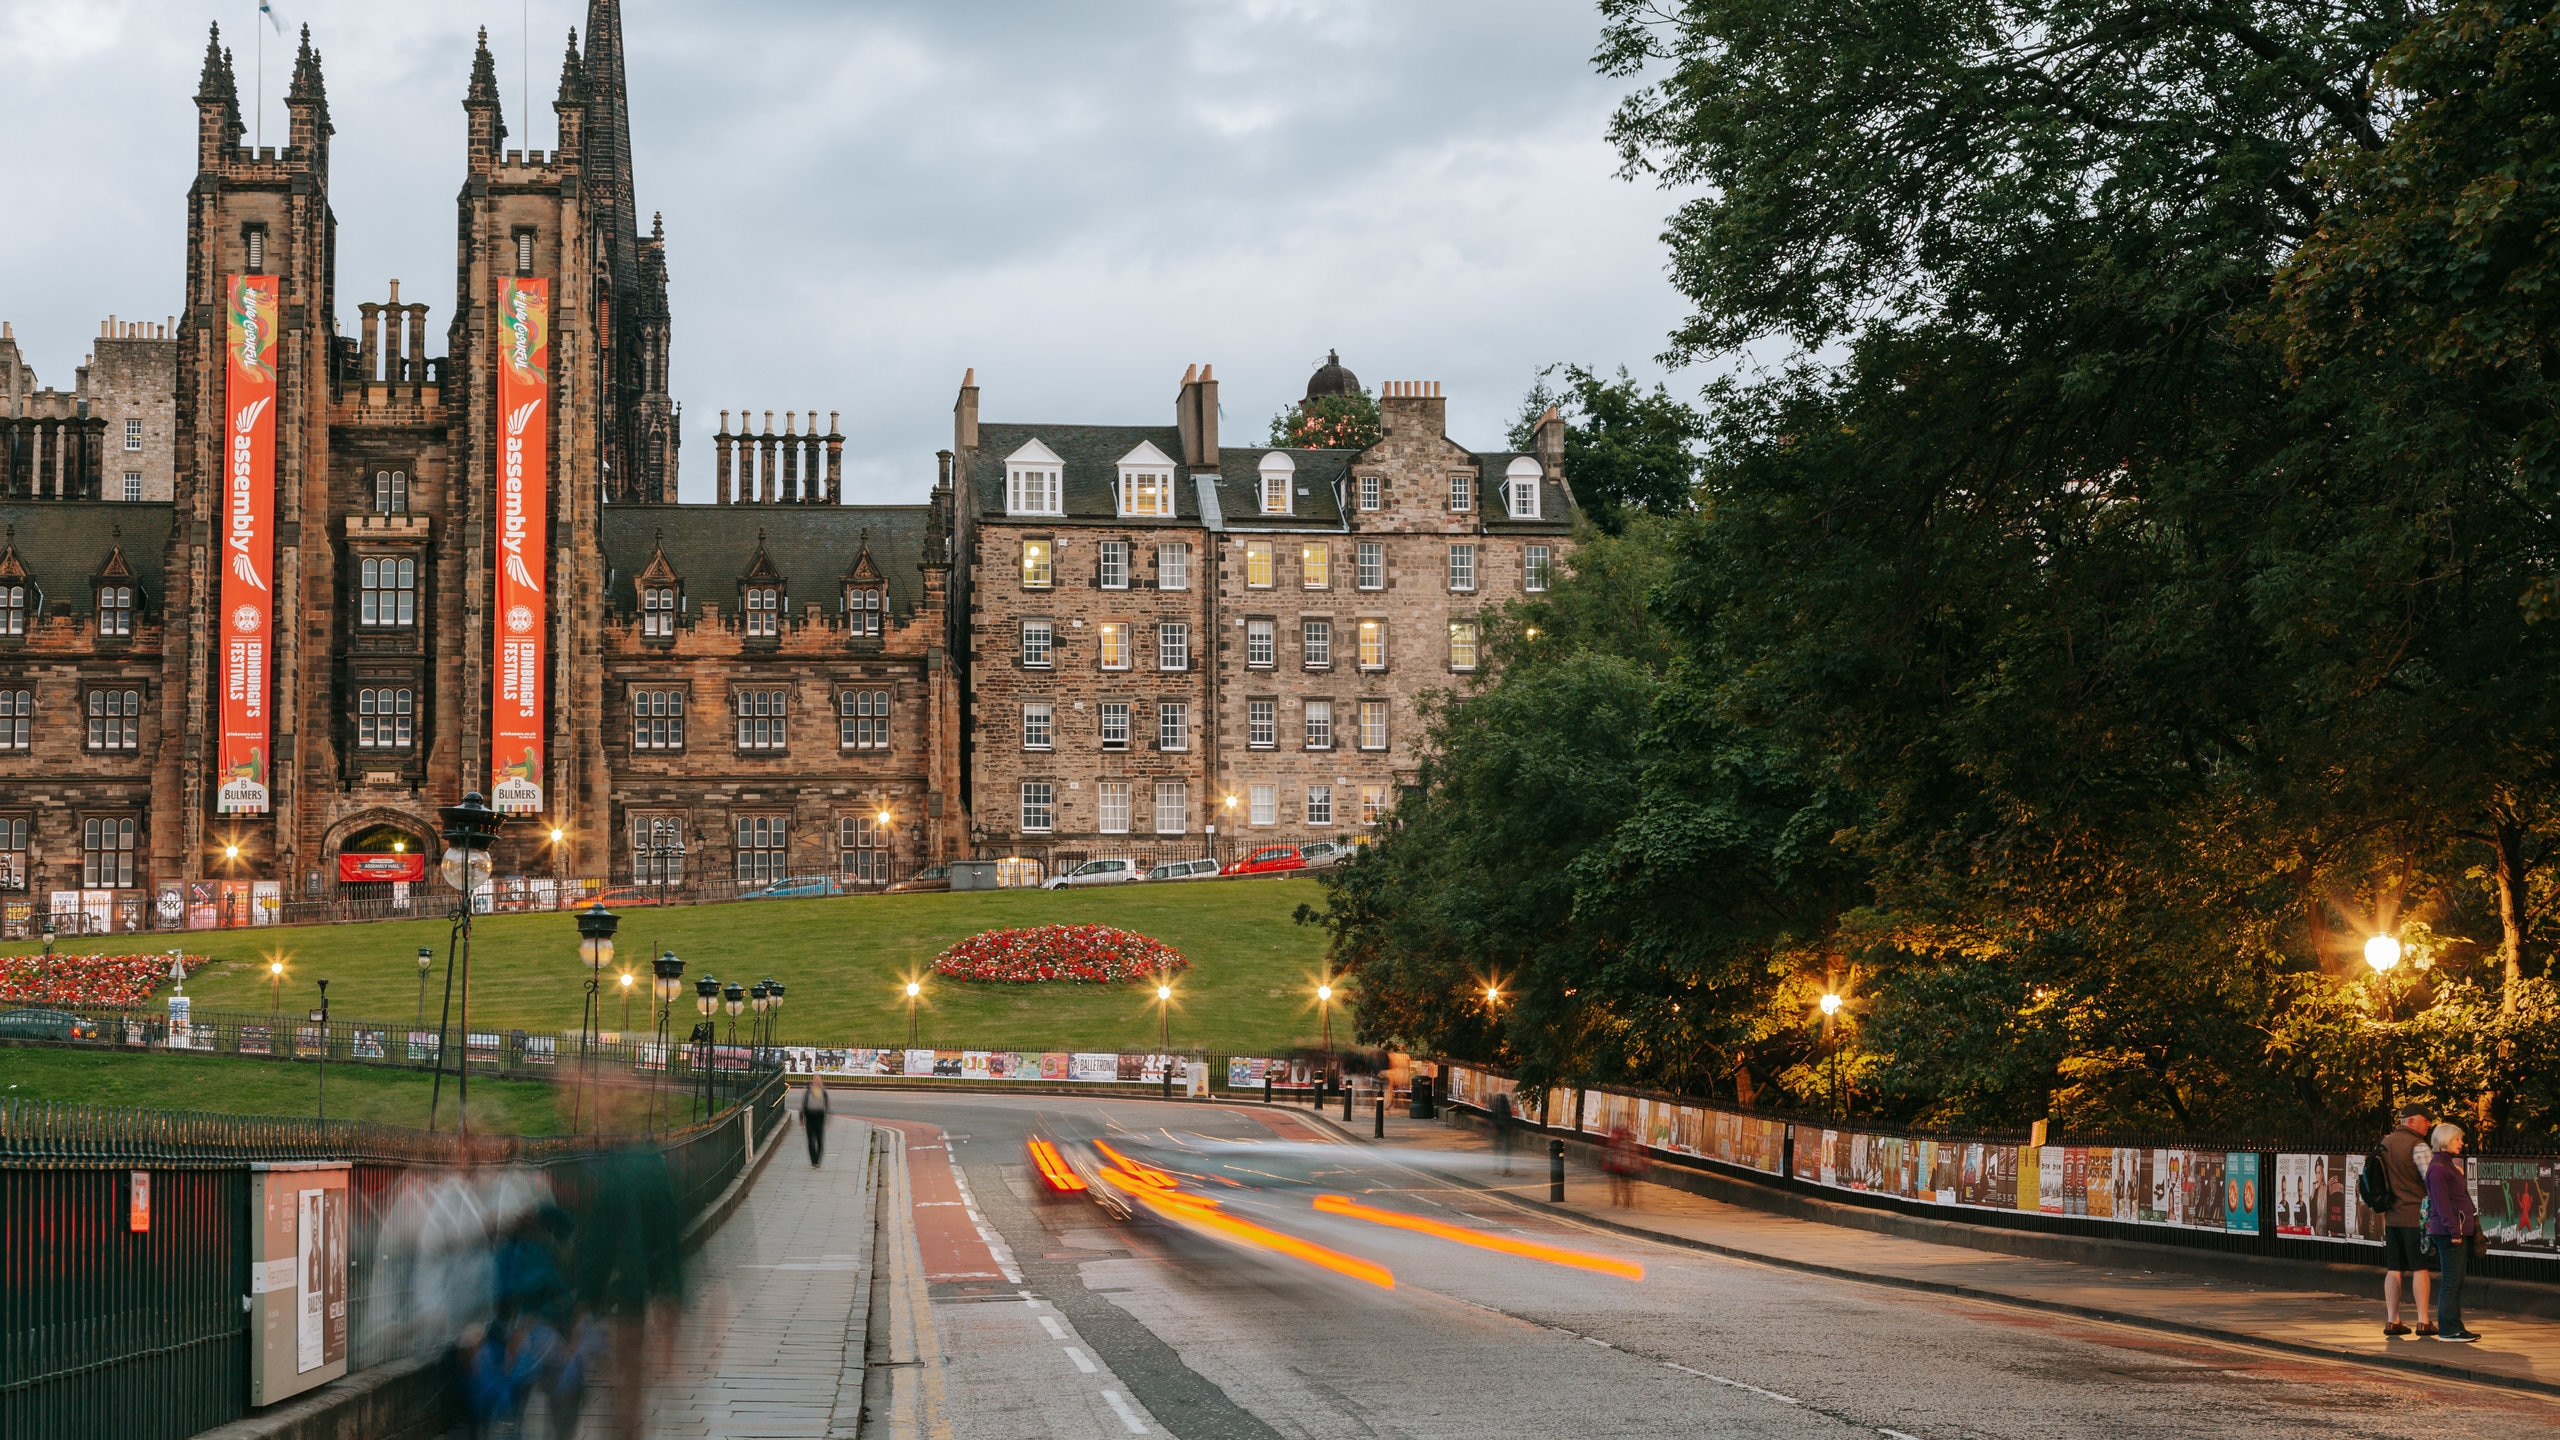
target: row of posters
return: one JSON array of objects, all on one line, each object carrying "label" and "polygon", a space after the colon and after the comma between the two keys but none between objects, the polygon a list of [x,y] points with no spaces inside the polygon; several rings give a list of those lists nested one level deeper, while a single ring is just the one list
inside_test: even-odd
[{"label": "row of posters", "polygon": [[1710,1159],[1770,1174],[1781,1173],[1787,1124],[1767,1117],[1724,1111],[1655,1097],[1626,1095],[1603,1091],[1563,1092],[1567,1106],[1578,1105],[1581,1133],[1604,1137],[1622,1128],[1652,1149],[1690,1157]]}]

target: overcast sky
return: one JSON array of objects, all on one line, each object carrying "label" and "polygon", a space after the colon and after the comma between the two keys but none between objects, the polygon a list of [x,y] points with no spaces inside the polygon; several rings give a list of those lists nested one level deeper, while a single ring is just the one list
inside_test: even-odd
[{"label": "overcast sky", "polygon": [[[1453,439],[1496,447],[1540,365],[1568,360],[1648,374],[1683,306],[1666,282],[1659,230],[1676,197],[1616,178],[1604,126],[1623,85],[1591,72],[1596,14],[1574,0],[1238,0],[1052,4],[629,0],[625,8],[638,207],[666,215],[675,331],[672,389],[685,410],[684,498],[708,499],[720,409],[844,411],[848,500],[912,500],[928,489],[961,371],[976,366],[987,420],[1166,424],[1186,364],[1215,363],[1230,441],[1257,441],[1332,346],[1363,380],[1444,381]],[[220,19],[245,89],[256,74],[255,0],[0,0],[0,134],[8,135],[0,304],[43,383],[66,386],[105,315],[159,318],[178,308],[204,24]],[[272,0],[288,32],[265,37],[265,143],[281,144],[294,27],[307,21],[322,52],[335,129],[330,187],[339,229],[340,332],[396,275],[439,337],[451,315],[465,88],[475,27],[490,26],[512,147],[550,148],[561,52],[587,0],[394,6],[375,0]]]}]

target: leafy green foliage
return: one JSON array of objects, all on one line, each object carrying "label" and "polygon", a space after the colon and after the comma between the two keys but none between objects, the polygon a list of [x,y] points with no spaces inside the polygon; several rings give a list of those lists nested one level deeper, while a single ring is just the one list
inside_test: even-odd
[{"label": "leafy green foliage", "polygon": [[1548,383],[1558,367],[1542,369],[1508,437],[1514,450],[1529,451],[1539,419],[1551,405],[1565,422],[1565,467],[1581,509],[1603,530],[1617,532],[1632,511],[1678,514],[1694,506],[1699,463],[1696,447],[1704,428],[1699,416],[1658,383],[1648,393],[1621,366],[1614,381],[1579,366],[1564,366],[1561,388]]},{"label": "leafy green foliage", "polygon": [[1366,450],[1385,435],[1376,398],[1366,390],[1321,396],[1281,409],[1270,422],[1268,444],[1279,447]]}]

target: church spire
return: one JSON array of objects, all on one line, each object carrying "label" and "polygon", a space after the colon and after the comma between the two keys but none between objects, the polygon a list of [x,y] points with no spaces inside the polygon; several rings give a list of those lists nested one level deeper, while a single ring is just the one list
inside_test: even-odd
[{"label": "church spire", "polygon": [[498,163],[500,148],[508,133],[503,120],[492,55],[487,42],[487,33],[484,26],[480,31],[469,84],[463,103],[467,118],[469,151],[476,167],[493,167]]},{"label": "church spire", "polygon": [[197,101],[201,104],[238,106],[236,80],[227,55],[220,43],[218,22],[209,27],[208,47],[204,61]]},{"label": "church spire", "polygon": [[[622,23],[619,0],[590,0],[586,26],[584,66],[588,113],[585,129],[583,174],[590,193],[612,207],[614,232],[619,239],[636,240],[637,231]],[[618,273],[626,273],[631,258],[626,248],[611,257]]]}]

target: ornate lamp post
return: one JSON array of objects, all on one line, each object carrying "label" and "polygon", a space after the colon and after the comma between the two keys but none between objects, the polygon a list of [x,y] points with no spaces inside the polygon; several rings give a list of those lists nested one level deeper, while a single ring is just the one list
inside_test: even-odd
[{"label": "ornate lamp post", "polygon": [[1329,1009],[1334,990],[1328,982],[1318,984],[1317,991],[1322,1019],[1323,1049],[1323,1065],[1319,1083],[1319,1097],[1330,1090],[1333,1061],[1331,1047]]},{"label": "ornate lamp post", "polygon": [[[469,1139],[467,1098],[469,1033],[468,1024],[470,937],[478,893],[487,886],[492,868],[489,849],[504,824],[504,817],[489,807],[478,791],[467,792],[458,804],[439,808],[446,846],[440,867],[443,881],[461,896],[455,915],[455,953],[461,984],[460,1028],[464,1053],[457,1063],[458,1131],[467,1153]],[[439,1037],[444,1033],[444,1020],[453,1017],[456,962],[447,964],[445,1014],[440,1019]],[[438,1040],[435,1090],[431,1104],[430,1129],[436,1128],[440,1106],[443,1046]]]},{"label": "ornate lamp post", "polygon": [[1836,1016],[1842,1005],[1842,997],[1835,992],[1827,992],[1820,998],[1820,1009],[1824,1018],[1823,1025],[1829,1052],[1830,1085],[1835,1118],[1845,1113],[1839,1086]]},{"label": "ornate lamp post", "polygon": [[916,1008],[921,988],[918,982],[911,980],[906,983],[904,990],[910,1021],[906,1048],[910,1050],[916,1049],[917,1031]]},{"label": "ornate lamp post", "polygon": [[[611,963],[614,953],[614,938],[620,918],[598,902],[576,916],[580,936],[579,957],[589,970],[582,1013],[581,1062],[590,1100],[597,1100],[592,1058],[600,1025],[599,989],[602,969]],[[600,1133],[600,1103],[596,1122]],[[573,1106],[573,1133],[575,1128],[576,1111]]]},{"label": "ornate lamp post", "polygon": [[653,1035],[660,1068],[657,1086],[652,1097],[651,1123],[654,1128],[658,1118],[658,1105],[662,1098],[666,1077],[673,1067],[668,1045],[671,1006],[681,997],[684,962],[670,951],[661,953],[653,962],[652,996],[655,1003],[655,1023]]},{"label": "ornate lamp post", "polygon": [[423,1002],[424,990],[432,968],[433,953],[430,947],[422,946],[417,949],[418,986],[416,1016],[413,1028],[423,1028]]},{"label": "ornate lamp post", "polygon": [[[728,1048],[734,1049],[736,1045],[736,1028],[738,1018],[745,1008],[745,988],[741,983],[732,981],[722,988],[721,1000],[729,1018],[728,1031]],[[720,1068],[721,1060],[716,1052],[713,1059],[715,1072]]]},{"label": "ornate lamp post", "polygon": [[1173,992],[1171,985],[1161,978],[1155,992],[1159,1004],[1160,1024],[1160,1052],[1162,1056],[1163,1090],[1164,1098],[1171,1099],[1172,1071],[1172,1059],[1169,1042],[1169,1002]]},{"label": "ornate lamp post", "polygon": [[750,988],[750,1006],[753,1012],[750,1043],[751,1051],[759,1051],[765,1046],[765,1024],[769,1011],[769,981],[760,980]]},{"label": "ornate lamp post", "polygon": [[784,1001],[785,984],[778,980],[768,980],[771,1011],[772,1044],[779,1049],[779,1020]]},{"label": "ornate lamp post", "polygon": [[696,984],[696,1002],[699,1019],[692,1033],[693,1052],[691,1058],[698,1071],[697,1078],[701,1084],[703,1113],[708,1114],[711,1099],[711,1081],[712,1069],[710,1047],[716,1034],[714,1017],[719,1003],[720,984],[715,977],[705,974]]},{"label": "ornate lamp post", "polygon": [[320,1052],[318,1086],[318,1118],[325,1123],[325,1094],[326,1063],[330,1046],[330,1037],[326,991],[329,981],[324,977],[317,980],[320,1003],[316,1015],[320,1030]]},{"label": "ornate lamp post", "polygon": [[[285,967],[281,959],[271,959],[269,967],[271,975],[271,1015],[276,1017],[276,1022],[280,1025],[280,995],[281,979]],[[50,944],[50,936],[48,936],[48,955]]]},{"label": "ornate lamp post", "polygon": [[624,970],[618,975],[622,1001],[622,1020],[618,1033],[624,1037],[622,1043],[628,1045],[629,1020],[635,975],[631,970]]}]

